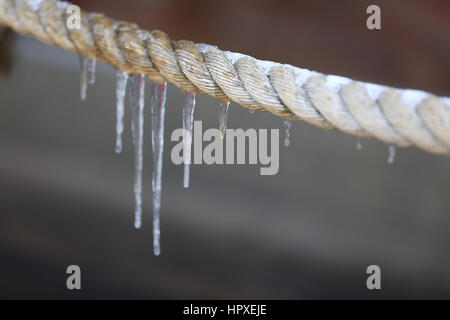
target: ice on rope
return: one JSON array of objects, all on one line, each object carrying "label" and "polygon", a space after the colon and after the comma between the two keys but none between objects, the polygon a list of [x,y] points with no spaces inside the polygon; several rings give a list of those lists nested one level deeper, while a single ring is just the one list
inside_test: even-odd
[{"label": "ice on rope", "polygon": [[153,249],[156,256],[160,255],[160,215],[161,199],[162,177],[163,148],[164,146],[164,128],[165,108],[167,83],[151,82],[151,106],[152,128],[152,140],[153,162],[152,184],[153,194]]},{"label": "ice on rope", "polygon": [[79,55],[80,65],[81,76],[80,81],[80,97],[82,101],[86,101],[87,92],[87,88],[88,84],[92,84],[95,83],[95,78],[96,60],[83,55]]},{"label": "ice on rope", "polygon": [[356,144],[356,149],[358,150],[362,150],[362,145],[360,141],[358,140]]},{"label": "ice on rope", "polygon": [[130,96],[131,118],[132,137],[134,148],[134,164],[135,168],[134,177],[135,211],[135,228],[140,228],[142,221],[142,181],[143,159],[143,117],[144,103],[145,81],[144,75],[131,74],[130,78],[129,87]]},{"label": "ice on rope", "polygon": [[292,122],[290,119],[284,119],[283,121],[285,132],[284,146],[287,147],[290,145],[290,133]]},{"label": "ice on rope", "polygon": [[116,145],[115,149],[116,153],[121,153],[122,149],[122,135],[124,128],[123,122],[124,112],[124,101],[125,97],[128,78],[128,73],[121,71],[117,71],[116,76],[117,80],[116,85]]},{"label": "ice on rope", "polygon": [[94,84],[95,82],[96,64],[96,59],[88,58],[87,61],[87,74],[88,84]]},{"label": "ice on rope", "polygon": [[225,137],[225,134],[227,126],[227,120],[228,110],[230,102],[219,102],[218,110],[219,120],[219,125],[220,135],[222,139]]},{"label": "ice on rope", "polygon": [[87,57],[82,55],[79,56],[80,64],[80,73],[81,71],[80,80],[80,97],[82,101],[86,100],[87,90],[87,83],[88,85],[87,76]]},{"label": "ice on rope", "polygon": [[184,92],[183,101],[183,127],[185,133],[187,132],[186,137],[183,137],[183,153],[184,171],[183,182],[184,188],[189,188],[190,171],[191,155],[192,139],[193,121],[193,117],[195,106],[195,93]]},{"label": "ice on rope", "polygon": [[388,158],[387,160],[388,164],[393,164],[395,160],[396,151],[396,147],[392,145],[389,145],[388,148]]}]

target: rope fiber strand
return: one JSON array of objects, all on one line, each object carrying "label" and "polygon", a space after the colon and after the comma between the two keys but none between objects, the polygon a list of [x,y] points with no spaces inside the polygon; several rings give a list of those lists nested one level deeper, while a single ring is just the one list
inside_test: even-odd
[{"label": "rope fiber strand", "polygon": [[279,63],[258,60],[246,55],[223,51],[216,47],[184,40],[172,41],[167,34],[159,30],[149,31],[139,29],[135,24],[113,20],[102,14],[81,12],[81,26],[79,30],[66,28],[68,3],[54,0],[0,0],[0,25],[8,26],[17,32],[33,36],[49,44],[101,61],[125,72],[145,75],[153,81],[170,83],[180,87],[183,91],[205,93],[223,101],[233,101],[247,108],[269,111],[283,118],[306,121],[315,126],[326,129],[335,129],[361,137],[374,137],[388,144],[404,147],[413,145],[431,153],[448,155],[450,151],[450,98],[436,96],[419,90],[399,89],[352,80],[344,77],[323,74]]}]

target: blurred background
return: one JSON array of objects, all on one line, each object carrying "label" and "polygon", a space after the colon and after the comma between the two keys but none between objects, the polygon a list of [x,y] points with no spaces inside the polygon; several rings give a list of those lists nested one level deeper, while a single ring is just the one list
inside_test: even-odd
[{"label": "blurred background", "polygon": [[[394,165],[387,164],[388,147],[377,140],[360,140],[363,150],[356,150],[357,138],[338,132],[323,131],[303,122],[293,123],[290,148],[280,147],[280,172],[274,176],[259,176],[259,166],[193,165],[191,169],[191,186],[188,190],[182,188],[182,167],[171,163],[170,154],[173,144],[169,139],[171,132],[182,125],[181,91],[172,85],[168,86],[162,202],[162,256],[154,257],[152,251],[151,169],[152,165],[150,111],[146,103],[143,202],[144,212],[143,229],[135,230],[133,226],[133,156],[128,107],[126,111],[123,154],[115,155],[115,72],[110,66],[99,64],[96,83],[88,88],[87,102],[79,99],[79,64],[77,55],[45,45],[32,38],[18,36],[14,41],[12,70],[0,78],[0,298],[168,298],[213,299],[390,298],[450,298],[450,158],[426,153],[415,148],[398,149]],[[242,1],[131,1],[75,1],[85,10],[103,12],[115,18],[137,22],[143,28],[164,30],[174,39],[185,39],[217,45],[221,48],[311,69],[394,86],[423,89],[450,97],[450,3],[446,1]],[[283,128],[281,119],[266,112],[251,113],[232,102],[228,119],[228,128]],[[205,95],[198,95],[195,119],[203,121],[204,129],[218,127],[217,100]],[[80,265],[82,272],[82,291],[66,290],[66,267],[72,264]],[[382,290],[374,292],[366,289],[366,267],[373,264],[380,265]],[[370,3],[381,6],[381,31],[366,30],[366,8]]]}]

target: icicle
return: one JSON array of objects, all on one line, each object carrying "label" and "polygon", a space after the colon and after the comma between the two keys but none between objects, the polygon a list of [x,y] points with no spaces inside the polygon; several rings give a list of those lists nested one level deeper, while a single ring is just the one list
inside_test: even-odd
[{"label": "icicle", "polygon": [[392,145],[389,145],[388,147],[389,155],[388,153],[388,158],[387,160],[388,164],[393,164],[395,160],[396,151],[396,147]]},{"label": "icicle", "polygon": [[87,92],[87,88],[88,84],[92,84],[95,83],[95,78],[96,60],[83,55],[79,55],[79,56],[81,71],[80,95],[82,101],[86,100]]},{"label": "icicle", "polygon": [[184,144],[183,149],[184,147],[184,178],[183,182],[184,188],[188,188],[189,186],[190,167],[191,157],[192,136],[193,124],[193,117],[195,106],[195,93],[184,92],[183,101],[183,128],[189,132],[188,136],[183,139]]},{"label": "icicle", "polygon": [[83,55],[79,55],[80,65],[81,76],[80,81],[80,96],[82,101],[86,101],[87,89],[88,80],[87,69],[88,71],[87,64],[88,59],[87,57]]},{"label": "icicle", "polygon": [[153,196],[153,239],[154,255],[160,255],[160,217],[161,195],[161,187],[162,169],[164,138],[164,123],[165,113],[166,91],[166,83],[152,82],[151,95],[152,134],[153,166],[152,182]]},{"label": "icicle", "polygon": [[122,134],[124,127],[123,128],[124,106],[124,101],[126,93],[126,88],[128,77],[128,73],[121,71],[117,71],[116,75],[117,79],[116,86],[116,145],[115,149],[116,153],[121,153],[122,149]]},{"label": "icicle", "polygon": [[356,149],[358,150],[362,150],[362,145],[360,141],[358,140],[356,144]]},{"label": "icicle", "polygon": [[90,84],[94,84],[95,82],[96,63],[96,59],[94,58],[88,58],[87,61],[87,75],[88,83]]},{"label": "icicle", "polygon": [[289,119],[285,119],[283,120],[285,131],[285,135],[284,146],[287,147],[290,145],[290,131],[292,123],[293,122]]},{"label": "icicle", "polygon": [[134,179],[135,207],[135,228],[140,228],[142,219],[142,180],[143,158],[143,120],[144,98],[145,80],[144,75],[134,74],[130,76],[130,95],[131,117],[132,134],[135,157],[135,175]]},{"label": "icicle", "polygon": [[227,124],[227,118],[228,110],[230,102],[219,102],[218,112],[219,114],[219,123],[220,135],[222,139],[224,138],[226,130]]}]

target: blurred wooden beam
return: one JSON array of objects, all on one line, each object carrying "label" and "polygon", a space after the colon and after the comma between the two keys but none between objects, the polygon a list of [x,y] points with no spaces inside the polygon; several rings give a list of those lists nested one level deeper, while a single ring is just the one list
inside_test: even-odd
[{"label": "blurred wooden beam", "polygon": [[13,33],[9,28],[3,27],[0,26],[0,74],[5,73],[9,70],[11,65],[12,59],[12,49]]}]

